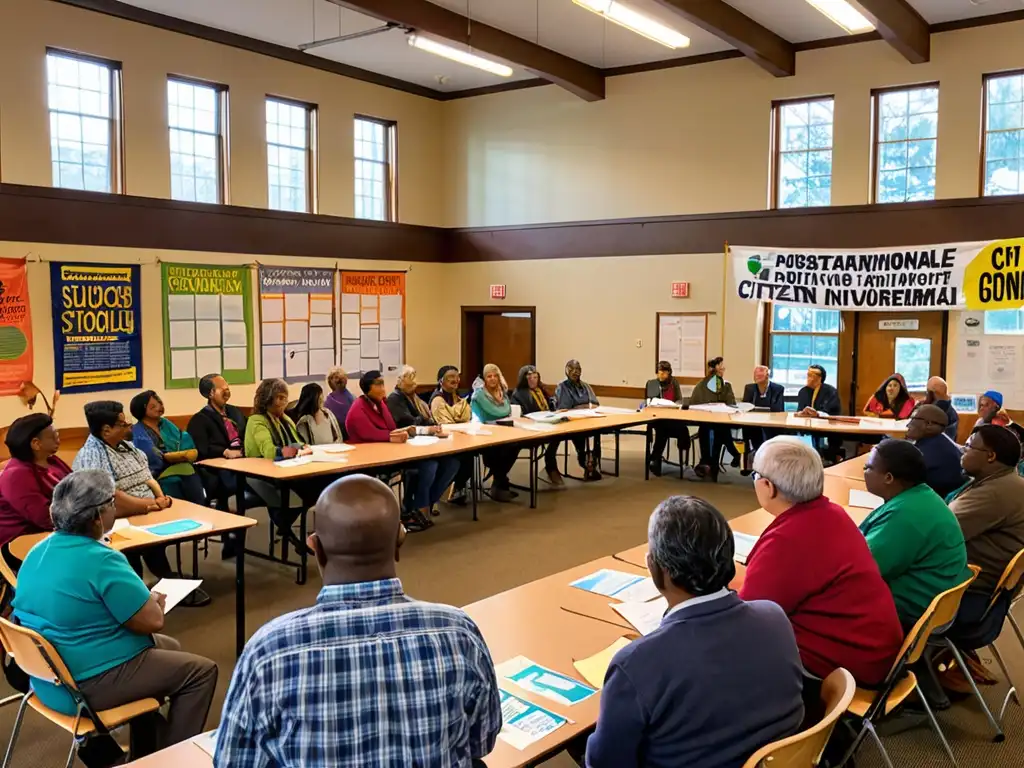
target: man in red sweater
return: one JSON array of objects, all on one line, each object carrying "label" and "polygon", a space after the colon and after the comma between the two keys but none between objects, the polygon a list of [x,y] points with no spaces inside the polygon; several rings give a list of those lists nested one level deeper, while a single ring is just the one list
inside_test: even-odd
[{"label": "man in red sweater", "polygon": [[872,687],[884,681],[905,639],[891,594],[861,532],[843,508],[823,496],[824,474],[820,457],[812,447],[797,437],[779,436],[765,442],[753,457],[754,487],[759,502],[775,519],[760,537],[749,556],[740,597],[745,600],[769,600],[781,606],[792,622],[805,670],[822,679],[840,666],[848,669],[860,685]]}]

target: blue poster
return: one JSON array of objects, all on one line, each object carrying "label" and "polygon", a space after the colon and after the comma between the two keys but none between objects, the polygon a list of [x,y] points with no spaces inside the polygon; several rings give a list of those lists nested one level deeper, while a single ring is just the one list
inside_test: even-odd
[{"label": "blue poster", "polygon": [[141,388],[142,375],[140,269],[138,265],[116,265],[51,263],[51,293],[53,309],[55,388],[64,393],[82,393],[121,389]]},{"label": "blue poster", "polygon": [[499,737],[519,750],[525,749],[531,744],[542,739],[568,722],[566,718],[518,697],[499,689],[502,713],[502,726]]},{"label": "blue poster", "polygon": [[523,656],[518,656],[501,664],[496,665],[495,670],[498,677],[508,680],[528,691],[545,697],[564,705],[574,705],[597,693],[596,689],[561,673],[542,666]]}]

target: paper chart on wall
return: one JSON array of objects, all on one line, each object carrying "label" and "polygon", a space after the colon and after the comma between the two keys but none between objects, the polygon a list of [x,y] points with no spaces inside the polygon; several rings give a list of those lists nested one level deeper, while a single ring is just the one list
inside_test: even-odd
[{"label": "paper chart on wall", "polygon": [[668,361],[672,366],[674,375],[678,377],[703,378],[704,374],[707,330],[707,314],[689,315],[658,313],[658,359]]},{"label": "paper chart on wall", "polygon": [[402,272],[363,272],[341,271],[341,307],[342,366],[350,376],[368,370],[379,370],[385,373],[395,373],[400,369],[405,357],[404,337],[406,274]]},{"label": "paper chart on wall", "polygon": [[268,267],[261,266],[259,272],[261,317],[263,377],[267,378],[272,375],[293,382],[320,380],[337,361],[336,288],[336,271],[329,269]]}]

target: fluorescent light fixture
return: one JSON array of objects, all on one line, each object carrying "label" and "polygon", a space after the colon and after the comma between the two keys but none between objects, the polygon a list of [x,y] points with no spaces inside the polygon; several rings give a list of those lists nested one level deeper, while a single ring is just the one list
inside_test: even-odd
[{"label": "fluorescent light fixture", "polygon": [[673,49],[689,47],[690,39],[679,32],[615,0],[572,0],[578,5],[602,16],[611,21],[653,41]]},{"label": "fluorescent light fixture", "polygon": [[851,34],[867,32],[875,29],[874,24],[862,15],[858,10],[845,0],[807,0],[807,2],[836,24]]},{"label": "fluorescent light fixture", "polygon": [[465,65],[474,67],[502,77],[510,77],[513,73],[513,69],[507,66],[466,51],[414,33],[408,36],[408,41],[410,46],[448,59]]}]

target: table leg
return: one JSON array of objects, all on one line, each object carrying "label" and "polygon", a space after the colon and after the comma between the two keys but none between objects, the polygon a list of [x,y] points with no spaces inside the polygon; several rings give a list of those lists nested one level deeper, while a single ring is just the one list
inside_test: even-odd
[{"label": "table leg", "polygon": [[537,505],[538,482],[537,455],[537,443],[531,443],[529,450],[530,482],[530,508],[535,509]]},{"label": "table leg", "polygon": [[474,522],[478,522],[478,496],[480,485],[480,473],[479,468],[480,454],[473,454],[472,459],[471,489],[472,509],[473,514],[472,518]]},{"label": "table leg", "polygon": [[245,642],[245,595],[244,562],[247,529],[243,528],[236,532],[236,542],[237,550],[235,558],[236,562],[235,587],[236,637],[236,658],[241,655]]},{"label": "table leg", "polygon": [[615,449],[615,470],[614,475],[618,478],[620,471],[620,443],[621,429],[619,429],[614,431]]},{"label": "table leg", "polygon": [[[650,467],[652,431],[651,424],[647,423],[645,431],[645,443],[644,466],[644,474],[645,480],[649,480],[650,476]],[[682,463],[682,459],[680,456],[680,463]]]}]

